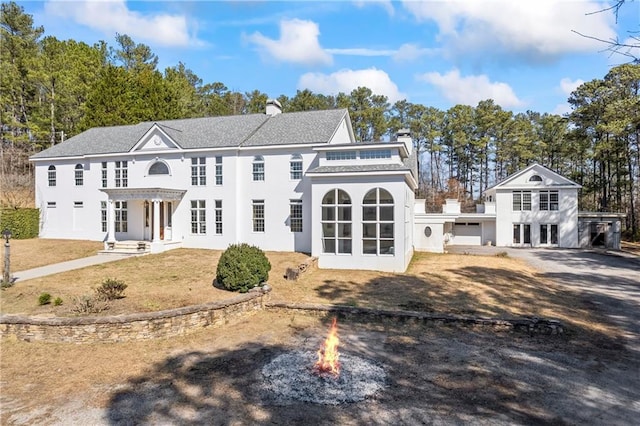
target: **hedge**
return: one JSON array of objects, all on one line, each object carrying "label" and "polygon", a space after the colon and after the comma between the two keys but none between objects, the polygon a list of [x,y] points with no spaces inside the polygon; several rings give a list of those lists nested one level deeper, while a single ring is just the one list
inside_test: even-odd
[{"label": "hedge", "polygon": [[8,228],[12,234],[12,238],[19,239],[37,238],[39,234],[39,222],[40,216],[39,209],[35,208],[17,208],[13,209],[4,209],[0,210],[0,232]]}]

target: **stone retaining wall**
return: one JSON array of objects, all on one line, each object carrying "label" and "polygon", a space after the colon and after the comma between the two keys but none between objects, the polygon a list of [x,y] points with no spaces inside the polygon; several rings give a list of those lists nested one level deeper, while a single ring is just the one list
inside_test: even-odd
[{"label": "stone retaining wall", "polygon": [[308,304],[295,304],[268,302],[264,305],[267,310],[281,313],[320,316],[333,315],[353,321],[370,322],[445,325],[459,326],[485,329],[489,328],[495,331],[511,331],[553,335],[564,333],[561,321],[551,319],[529,318],[500,319],[492,318],[468,317],[408,311],[391,311],[345,306],[332,306]]},{"label": "stone retaining wall", "polygon": [[164,311],[105,317],[57,317],[51,318],[27,317],[15,315],[0,315],[0,337],[11,337],[27,341],[84,343],[103,342],[121,342],[178,336],[206,327],[216,327],[233,323],[260,310],[267,310],[280,313],[319,316],[333,315],[356,322],[365,322],[422,324],[488,328],[494,331],[511,331],[553,335],[563,333],[562,323],[556,320],[532,318],[502,319],[467,317],[406,311],[391,311],[345,306],[334,306],[303,304],[273,303],[268,302],[269,290],[267,286],[265,290],[253,291],[224,301],[186,307]]},{"label": "stone retaining wall", "polygon": [[232,323],[259,310],[263,310],[265,301],[268,297],[268,291],[254,291],[224,301],[155,312],[103,317],[59,317],[49,318],[27,317],[15,315],[0,315],[0,337],[14,337],[20,340],[31,341],[85,343],[100,342],[120,342],[177,336],[209,326],[216,327]]}]

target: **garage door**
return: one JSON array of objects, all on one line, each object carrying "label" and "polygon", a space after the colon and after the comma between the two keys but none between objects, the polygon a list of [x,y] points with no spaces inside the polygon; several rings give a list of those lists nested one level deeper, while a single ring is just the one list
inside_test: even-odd
[{"label": "garage door", "polygon": [[450,242],[450,244],[455,245],[482,245],[481,230],[480,223],[472,222],[467,223],[455,223],[453,229],[453,237]]}]

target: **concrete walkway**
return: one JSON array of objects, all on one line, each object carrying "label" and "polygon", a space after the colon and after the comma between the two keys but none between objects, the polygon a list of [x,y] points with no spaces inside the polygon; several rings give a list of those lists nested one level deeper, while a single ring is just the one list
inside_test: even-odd
[{"label": "concrete walkway", "polygon": [[92,256],[73,260],[49,265],[23,271],[12,273],[14,283],[17,282],[36,278],[91,266],[120,260],[133,256],[139,256],[136,254],[99,254]]}]

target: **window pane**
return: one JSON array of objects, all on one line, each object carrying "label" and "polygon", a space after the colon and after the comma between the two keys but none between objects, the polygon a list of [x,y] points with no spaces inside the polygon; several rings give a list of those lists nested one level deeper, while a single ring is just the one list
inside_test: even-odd
[{"label": "window pane", "polygon": [[530,244],[531,242],[531,227],[529,224],[525,224],[523,230],[524,231],[523,242],[525,244]]},{"label": "window pane", "polygon": [[380,243],[380,254],[394,254],[394,241],[392,240],[381,240]]},{"label": "window pane", "polygon": [[521,194],[519,193],[514,192],[513,195],[513,209],[514,211],[518,211],[521,210]]},{"label": "window pane", "polygon": [[393,238],[394,236],[394,224],[392,223],[384,223],[380,224],[380,237],[383,238]]},{"label": "window pane", "polygon": [[335,207],[322,207],[322,220],[325,221],[334,221],[335,219]]},{"label": "window pane", "polygon": [[513,243],[515,244],[519,244],[520,242],[520,225],[518,224],[514,224],[513,227]]},{"label": "window pane", "polygon": [[377,198],[376,189],[373,189],[368,192],[363,199],[363,204],[376,204],[377,202]]},{"label": "window pane", "polygon": [[377,219],[377,207],[363,207],[363,220],[366,221],[376,221]]},{"label": "window pane", "polygon": [[350,198],[348,194],[346,192],[342,190],[338,190],[338,204],[351,204]]},{"label": "window pane", "polygon": [[393,198],[390,193],[386,190],[381,188],[380,190],[379,188],[379,195],[380,201],[379,199],[379,204],[393,204]]},{"label": "window pane", "polygon": [[374,238],[374,240],[363,240],[363,253],[366,254],[377,254],[377,242]]},{"label": "window pane", "polygon": [[323,223],[322,226],[323,232],[323,236],[326,237],[335,237],[335,224],[333,223]]},{"label": "window pane", "polygon": [[555,225],[550,225],[551,230],[551,234],[550,241],[551,239],[551,244],[558,244],[558,226],[554,224]]},{"label": "window pane", "polygon": [[364,223],[363,226],[363,238],[377,238],[377,224],[373,223]]},{"label": "window pane", "polygon": [[351,226],[350,222],[345,224],[338,224],[338,237],[348,237],[350,238],[352,236],[351,231]]},{"label": "window pane", "polygon": [[348,254],[352,253],[352,244],[351,239],[339,239],[338,242],[338,253],[343,253]]},{"label": "window pane", "polygon": [[350,206],[348,207],[338,207],[338,220],[341,221],[351,221],[351,208]]},{"label": "window pane", "polygon": [[383,207],[380,207],[380,220],[385,221],[393,221],[393,206],[388,206]]},{"label": "window pane", "polygon": [[547,225],[540,225],[540,243],[543,244],[547,244],[548,240],[547,239]]},{"label": "window pane", "polygon": [[324,238],[323,241],[323,252],[326,253],[335,253],[336,251],[335,239],[331,238]]},{"label": "window pane", "polygon": [[330,190],[332,191],[327,192],[324,197],[322,201],[322,204],[327,204],[327,205],[331,204],[335,204],[335,190]]}]

